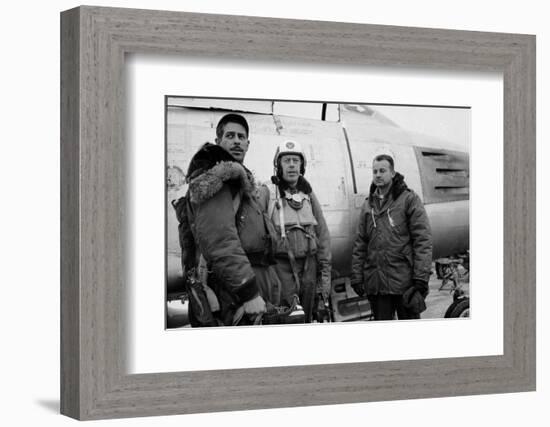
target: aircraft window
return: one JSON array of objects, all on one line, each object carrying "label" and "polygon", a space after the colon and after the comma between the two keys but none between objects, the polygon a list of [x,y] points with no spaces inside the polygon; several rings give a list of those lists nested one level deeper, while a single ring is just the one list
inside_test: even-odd
[{"label": "aircraft window", "polygon": [[469,154],[463,152],[415,147],[421,179],[424,198],[424,203],[437,203],[469,199]]}]

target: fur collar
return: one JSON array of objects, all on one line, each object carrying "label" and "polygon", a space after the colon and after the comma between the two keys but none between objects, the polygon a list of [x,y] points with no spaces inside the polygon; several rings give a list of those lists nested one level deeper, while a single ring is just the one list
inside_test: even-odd
[{"label": "fur collar", "polygon": [[187,183],[189,182],[197,176],[203,173],[217,164],[222,161],[234,161],[234,158],[228,152],[218,145],[207,142],[194,154],[190,162],[186,176]]},{"label": "fur collar", "polygon": [[[390,189],[390,193],[393,199],[394,200],[398,200],[397,199],[404,191],[409,190],[404,180],[404,176],[397,171],[392,181],[392,184]],[[369,195],[369,199],[373,199],[374,192],[376,191],[376,186],[373,182],[370,187]]]},{"label": "fur collar", "polygon": [[213,144],[207,143],[192,157],[188,171],[187,179],[189,183],[189,198],[192,203],[200,204],[211,198],[220,191],[225,183],[229,183],[233,189],[242,190],[244,196],[250,197],[253,193],[255,185],[252,173],[241,164],[235,161],[231,155],[222,148]]}]

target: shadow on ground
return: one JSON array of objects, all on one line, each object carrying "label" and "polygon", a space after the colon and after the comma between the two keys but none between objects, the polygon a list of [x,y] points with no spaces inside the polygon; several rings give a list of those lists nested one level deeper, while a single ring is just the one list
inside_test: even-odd
[{"label": "shadow on ground", "polygon": [[60,404],[59,400],[51,399],[43,399],[35,401],[37,404],[45,409],[46,409],[51,412],[58,413],[60,413]]}]

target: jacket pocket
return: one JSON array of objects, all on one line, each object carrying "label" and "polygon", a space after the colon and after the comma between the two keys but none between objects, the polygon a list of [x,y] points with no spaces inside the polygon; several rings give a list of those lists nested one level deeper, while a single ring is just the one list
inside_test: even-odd
[{"label": "jacket pocket", "polygon": [[412,283],[412,266],[410,261],[402,252],[391,252],[387,254],[386,261],[387,264],[385,268],[388,282],[388,288],[390,293],[398,294],[404,292]]},{"label": "jacket pocket", "polygon": [[240,216],[237,220],[237,227],[239,236],[243,250],[248,254],[253,253],[265,252],[265,238],[267,231],[265,226],[263,213],[260,210],[248,205],[243,204],[243,208],[239,214]]},{"label": "jacket pocket", "polygon": [[412,250],[408,246],[402,251],[402,255],[412,269],[413,267],[413,257]]}]

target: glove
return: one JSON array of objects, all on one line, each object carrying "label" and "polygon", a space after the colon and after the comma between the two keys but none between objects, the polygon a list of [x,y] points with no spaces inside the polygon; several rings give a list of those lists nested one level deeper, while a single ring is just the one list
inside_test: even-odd
[{"label": "glove", "polygon": [[363,284],[362,280],[358,279],[352,279],[351,284],[351,286],[357,294],[358,296],[363,297],[365,294],[364,287],[363,289]]},{"label": "glove", "polygon": [[413,287],[419,292],[421,296],[425,299],[429,292],[429,289],[428,282],[420,279],[414,279],[413,282]]},{"label": "glove", "polygon": [[405,308],[414,314],[419,314],[426,310],[426,307],[424,299],[421,294],[416,287],[417,286],[412,286],[406,290],[402,297],[402,303]]},{"label": "glove", "polygon": [[264,313],[266,310],[266,306],[265,302],[260,295],[257,295],[257,296],[250,300],[245,302],[242,306],[245,314],[255,314]]}]

